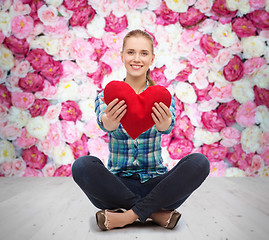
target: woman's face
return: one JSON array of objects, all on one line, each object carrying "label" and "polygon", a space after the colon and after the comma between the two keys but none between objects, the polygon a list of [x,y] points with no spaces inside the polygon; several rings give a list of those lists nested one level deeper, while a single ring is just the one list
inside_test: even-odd
[{"label": "woman's face", "polygon": [[128,75],[133,77],[137,77],[146,76],[146,73],[149,68],[149,67],[153,62],[155,57],[152,50],[151,41],[143,37],[137,36],[139,37],[130,37],[126,39],[125,45],[123,50],[121,53],[121,57],[122,61],[124,64]]}]

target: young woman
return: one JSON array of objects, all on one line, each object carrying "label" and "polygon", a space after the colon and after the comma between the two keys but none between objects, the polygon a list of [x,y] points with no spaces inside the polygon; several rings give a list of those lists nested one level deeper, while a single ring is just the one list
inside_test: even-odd
[{"label": "young woman", "polygon": [[[154,222],[165,228],[171,229],[175,227],[181,215],[176,210],[205,179],[209,173],[209,162],[204,155],[196,153],[183,157],[174,168],[169,171],[163,164],[161,153],[161,135],[170,133],[174,126],[175,116],[175,102],[173,98],[170,108],[162,103],[156,103],[152,110],[152,117],[155,123],[153,127],[140,135],[137,139],[133,140],[123,128],[120,122],[128,109],[124,101],[114,100],[107,105],[103,102],[103,91],[97,95],[95,109],[97,116],[97,121],[101,129],[109,133],[109,149],[110,153],[107,168],[103,165],[102,161],[93,156],[84,156],[77,159],[72,166],[73,178],[94,205],[101,210],[96,213],[97,225],[103,230],[109,230],[125,226],[134,222],[138,219],[144,223],[149,217]],[[138,95],[148,87],[155,84],[150,78],[149,68],[154,60],[153,40],[149,34],[140,30],[133,30],[126,35],[123,42],[121,57],[126,69],[126,77],[124,81],[130,85]]]}]

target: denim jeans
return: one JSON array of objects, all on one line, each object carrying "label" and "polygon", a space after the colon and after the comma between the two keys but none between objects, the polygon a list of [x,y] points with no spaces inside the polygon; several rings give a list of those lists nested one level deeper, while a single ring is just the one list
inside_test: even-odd
[{"label": "denim jeans", "polygon": [[122,208],[127,210],[132,209],[139,217],[140,221],[145,222],[148,217],[153,213],[163,209],[172,210],[177,208],[190,196],[193,191],[199,187],[209,174],[210,166],[208,159],[203,155],[199,153],[193,153],[182,158],[175,167],[165,174],[152,178],[144,183],[140,183],[139,175],[133,175],[130,177],[122,177],[112,174],[103,164],[101,160],[93,156],[84,156],[77,159],[72,166],[72,173],[75,181],[83,191],[95,207],[102,209],[111,209]]}]

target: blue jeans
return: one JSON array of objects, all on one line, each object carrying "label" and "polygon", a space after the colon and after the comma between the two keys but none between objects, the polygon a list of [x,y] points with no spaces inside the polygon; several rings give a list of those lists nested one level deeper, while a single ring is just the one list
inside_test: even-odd
[{"label": "blue jeans", "polygon": [[199,187],[209,174],[210,166],[208,159],[203,155],[199,153],[193,153],[182,158],[175,167],[165,174],[155,177],[143,183],[140,182],[139,175],[133,175],[130,177],[122,177],[112,174],[97,157],[91,156],[84,156],[77,159],[72,166],[72,173],[75,181],[87,196],[94,206],[100,209],[111,209],[122,208],[127,210],[132,209],[143,223],[153,213],[163,209],[172,210],[177,208],[190,196],[193,191]]}]

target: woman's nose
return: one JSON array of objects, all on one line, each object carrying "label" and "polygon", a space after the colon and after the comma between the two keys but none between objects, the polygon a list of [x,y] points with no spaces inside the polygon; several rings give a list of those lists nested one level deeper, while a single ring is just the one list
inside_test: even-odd
[{"label": "woman's nose", "polygon": [[140,59],[139,54],[135,54],[134,59],[136,61],[140,61]]}]

